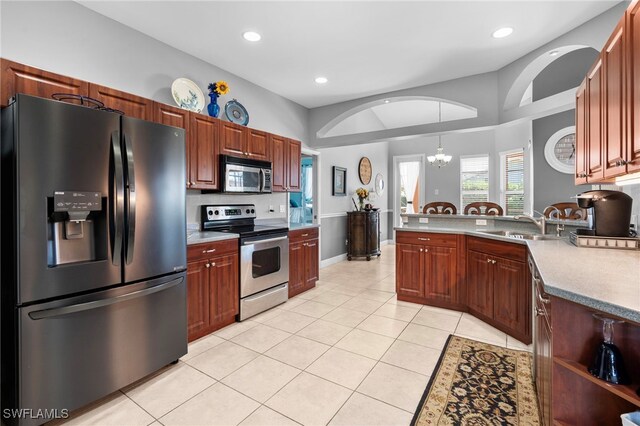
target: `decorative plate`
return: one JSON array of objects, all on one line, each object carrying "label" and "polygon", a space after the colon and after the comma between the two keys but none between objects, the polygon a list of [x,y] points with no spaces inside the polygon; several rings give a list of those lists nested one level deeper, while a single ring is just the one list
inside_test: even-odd
[{"label": "decorative plate", "polygon": [[372,169],[370,160],[366,157],[362,157],[359,163],[359,177],[362,183],[366,185],[370,184],[372,173]]},{"label": "decorative plate", "polygon": [[225,104],[225,114],[228,120],[236,124],[244,125],[244,126],[248,125],[249,119],[249,115],[247,111],[243,105],[239,103],[235,98]]},{"label": "decorative plate", "polygon": [[204,109],[205,104],[204,95],[201,89],[192,81],[185,78],[177,78],[172,84],[171,89],[174,100],[180,108],[186,109],[198,113]]}]

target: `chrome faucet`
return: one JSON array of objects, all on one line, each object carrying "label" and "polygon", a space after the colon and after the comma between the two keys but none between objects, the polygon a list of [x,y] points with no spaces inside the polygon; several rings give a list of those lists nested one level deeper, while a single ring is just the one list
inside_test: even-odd
[{"label": "chrome faucet", "polygon": [[518,215],[514,216],[515,221],[516,220],[527,220],[533,222],[540,230],[540,231],[543,235],[546,234],[547,220],[547,218],[543,215],[539,216],[541,217],[537,219],[536,218],[530,215]]}]

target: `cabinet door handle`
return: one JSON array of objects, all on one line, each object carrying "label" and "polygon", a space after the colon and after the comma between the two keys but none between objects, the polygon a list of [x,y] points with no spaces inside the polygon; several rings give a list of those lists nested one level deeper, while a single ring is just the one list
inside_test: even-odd
[{"label": "cabinet door handle", "polygon": [[425,241],[430,241],[430,238],[420,238],[419,236],[418,240]]},{"label": "cabinet door handle", "polygon": [[215,267],[216,265],[215,261],[214,263],[213,261],[210,265],[211,267]]},{"label": "cabinet door handle", "polygon": [[496,260],[492,260],[492,264],[496,264]]},{"label": "cabinet door handle", "polygon": [[487,263],[491,263],[493,261],[491,259],[487,259]]},{"label": "cabinet door handle", "polygon": [[536,306],[535,311],[536,316],[546,316],[545,313],[544,309],[538,308]]},{"label": "cabinet door handle", "polygon": [[310,234],[306,233],[301,235],[302,237],[306,237]]},{"label": "cabinet door handle", "polygon": [[203,254],[208,253],[212,253],[216,251],[216,249],[211,249],[207,250],[203,250],[202,252]]},{"label": "cabinet door handle", "polygon": [[208,262],[205,266],[207,267],[205,268],[209,268],[211,266]]},{"label": "cabinet door handle", "polygon": [[420,248],[420,252],[423,252],[424,251],[423,248]]}]

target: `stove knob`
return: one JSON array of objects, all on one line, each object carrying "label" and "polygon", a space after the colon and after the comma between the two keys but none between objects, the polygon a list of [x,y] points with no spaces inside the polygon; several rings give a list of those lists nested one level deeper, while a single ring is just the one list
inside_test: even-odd
[{"label": "stove knob", "polygon": [[250,209],[246,209],[246,214],[249,214],[250,213]]},{"label": "stove knob", "polygon": [[215,210],[214,214],[217,215],[219,215],[219,210]]},{"label": "stove knob", "polygon": [[253,209],[251,209],[251,213],[254,214],[255,212],[255,210]]}]

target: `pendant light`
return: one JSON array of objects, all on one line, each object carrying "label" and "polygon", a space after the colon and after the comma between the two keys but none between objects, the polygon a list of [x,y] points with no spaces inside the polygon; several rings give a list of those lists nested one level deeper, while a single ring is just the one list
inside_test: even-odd
[{"label": "pendant light", "polygon": [[[428,156],[427,159],[430,164],[439,168],[448,165],[452,159],[452,156],[444,154],[444,151],[441,144],[441,135],[438,135],[438,139],[439,143],[436,155]],[[442,102],[439,102],[439,118],[438,123],[442,122],[441,115],[441,110]]]}]

